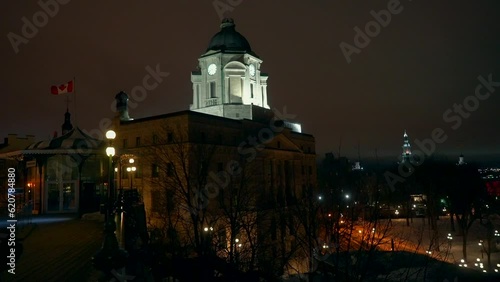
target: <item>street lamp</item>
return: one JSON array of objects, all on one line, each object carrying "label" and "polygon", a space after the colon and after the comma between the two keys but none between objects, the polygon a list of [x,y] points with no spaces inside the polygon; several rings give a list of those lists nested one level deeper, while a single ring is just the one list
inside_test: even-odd
[{"label": "street lamp", "polygon": [[115,149],[112,145],[112,140],[115,138],[116,134],[111,130],[106,133],[106,136],[109,141],[109,145],[106,149],[106,154],[109,158],[108,175],[109,176],[108,180],[107,203],[106,216],[105,220],[107,221],[109,220],[112,208],[112,205],[114,197],[113,172],[113,158],[115,154]]},{"label": "street lamp", "polygon": [[114,172],[113,167],[113,158],[116,152],[113,146],[113,141],[116,137],[116,133],[112,130],[106,131],[106,137],[108,140],[108,146],[105,151],[109,159],[108,174],[109,177],[108,182],[107,201],[106,212],[106,222],[104,228],[104,241],[101,249],[92,259],[94,266],[105,273],[106,278],[111,278],[112,272],[117,270],[125,266],[127,257],[128,256],[127,252],[119,248],[118,242],[115,234],[116,228],[116,224],[113,217],[111,215],[113,211],[114,193],[113,176]]}]

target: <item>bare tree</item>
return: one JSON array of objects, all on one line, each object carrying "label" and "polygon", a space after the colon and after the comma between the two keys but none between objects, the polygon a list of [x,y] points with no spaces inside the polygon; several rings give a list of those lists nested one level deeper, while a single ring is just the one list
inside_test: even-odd
[{"label": "bare tree", "polygon": [[199,139],[189,136],[191,132],[179,126],[172,127],[167,124],[163,124],[153,131],[153,136],[148,145],[142,150],[142,154],[151,168],[151,177],[147,178],[152,190],[152,198],[154,214],[160,219],[159,223],[172,243],[184,248],[191,248],[199,255],[205,254],[206,239],[203,235],[203,229],[208,219],[209,211],[206,207],[208,203],[206,195],[210,164],[218,148],[214,145],[203,143]]}]

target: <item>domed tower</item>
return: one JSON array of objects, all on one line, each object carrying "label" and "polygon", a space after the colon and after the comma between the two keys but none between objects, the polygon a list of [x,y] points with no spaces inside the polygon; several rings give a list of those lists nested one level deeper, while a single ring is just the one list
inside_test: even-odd
[{"label": "domed tower", "polygon": [[252,119],[252,107],[257,107],[269,109],[267,98],[267,82],[268,76],[260,71],[262,60],[253,52],[249,43],[243,35],[236,31],[234,21],[230,19],[224,19],[220,26],[220,31],[214,35],[210,41],[205,53],[199,59],[199,71],[192,71],[191,78],[193,89],[193,102],[190,107],[191,110],[234,119]]}]

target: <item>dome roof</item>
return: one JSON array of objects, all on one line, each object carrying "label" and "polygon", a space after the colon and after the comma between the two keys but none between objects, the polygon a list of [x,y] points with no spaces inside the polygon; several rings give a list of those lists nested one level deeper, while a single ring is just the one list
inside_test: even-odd
[{"label": "dome roof", "polygon": [[253,54],[249,43],[245,37],[235,30],[235,25],[233,19],[228,19],[223,20],[220,26],[221,30],[216,34],[212,38],[207,49],[207,52],[212,50],[217,51],[229,51],[244,52]]},{"label": "dome roof", "polygon": [[67,133],[59,137],[55,138],[51,140],[41,141],[34,143],[27,147],[27,149],[29,154],[29,150],[47,150],[51,151],[58,150],[69,150],[75,153],[80,153],[81,150],[94,150],[103,147],[103,141],[94,138],[88,135],[81,130],[77,126]]}]

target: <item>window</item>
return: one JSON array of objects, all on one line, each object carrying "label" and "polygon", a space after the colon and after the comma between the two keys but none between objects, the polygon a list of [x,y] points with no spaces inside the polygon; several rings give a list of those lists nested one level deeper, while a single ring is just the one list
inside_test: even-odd
[{"label": "window", "polygon": [[159,175],[159,168],[157,164],[152,164],[152,169],[151,167],[152,173],[152,177],[158,177]]},{"label": "window", "polygon": [[172,132],[168,132],[167,135],[167,141],[170,143],[175,142],[173,141],[174,137],[173,139],[173,134]]},{"label": "window", "polygon": [[209,91],[210,97],[208,98],[216,98],[216,86],[215,82],[210,82],[209,87],[210,87],[209,89],[210,93]]},{"label": "window", "polygon": [[136,137],[136,147],[139,147],[141,144],[141,138],[140,137]]},{"label": "window", "polygon": [[277,148],[281,148],[281,144],[279,140],[277,143]]},{"label": "window", "polygon": [[174,167],[173,163],[168,163],[167,168],[167,176],[172,177],[174,176]]},{"label": "window", "polygon": [[241,100],[242,95],[243,91],[243,87],[242,78],[239,76],[230,76],[228,81],[229,93],[231,101],[232,102],[240,102]]},{"label": "window", "polygon": [[157,135],[153,135],[152,140],[153,144],[157,144],[158,142],[158,136]]},{"label": "window", "polygon": [[309,173],[311,176],[312,172],[312,166],[309,166]]},{"label": "window", "polygon": [[302,170],[301,168],[302,175],[305,175],[305,167],[306,166],[302,165]]},{"label": "window", "polygon": [[201,142],[206,142],[206,136],[205,132],[201,132]]},{"label": "window", "polygon": [[254,98],[254,87],[252,83],[250,85],[251,98]]},{"label": "window", "polygon": [[128,140],[127,139],[123,139],[123,146],[121,147],[126,148],[128,147]]}]

